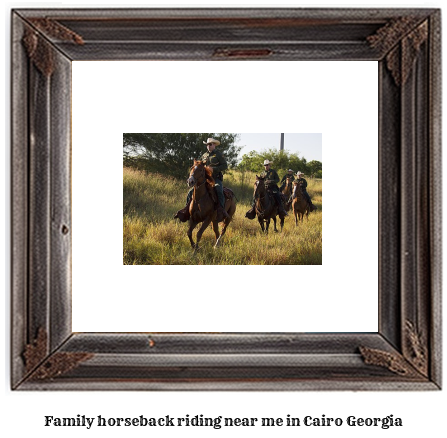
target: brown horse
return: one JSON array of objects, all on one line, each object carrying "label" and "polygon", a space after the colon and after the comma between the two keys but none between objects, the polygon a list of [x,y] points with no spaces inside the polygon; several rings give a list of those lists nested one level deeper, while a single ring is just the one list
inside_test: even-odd
[{"label": "brown horse", "polygon": [[[236,210],[235,198],[226,199],[225,208],[230,218],[225,218],[223,228],[219,234],[219,228],[217,220],[217,212],[215,209],[215,202],[218,202],[214,189],[214,180],[212,177],[212,169],[204,165],[202,161],[198,161],[194,160],[187,183],[189,187],[194,187],[192,199],[189,209],[190,214],[189,227],[187,234],[194,252],[199,248],[199,243],[203,233],[211,222],[216,239],[215,248],[218,247],[222,240],[228,226]],[[197,241],[195,244],[192,236],[193,230],[202,221],[202,225],[197,233]]]},{"label": "brown horse", "polygon": [[284,198],[285,211],[289,211],[291,203],[288,202],[293,191],[293,181],[287,177],[286,182],[286,183],[282,192],[283,200]]},{"label": "brown horse", "polygon": [[291,179],[287,178],[286,179],[286,183],[282,192],[283,196],[284,195],[286,202],[287,202],[293,190],[292,185],[293,181]]},{"label": "brown horse", "polygon": [[294,213],[296,227],[299,220],[303,221],[304,215],[305,213],[308,220],[309,211],[310,207],[304,195],[302,190],[302,186],[296,182],[293,182],[293,193],[292,210]]},{"label": "brown horse", "polygon": [[[255,200],[255,208],[257,217],[260,225],[263,232],[268,233],[269,226],[270,224],[270,220],[273,219],[274,227],[274,231],[278,232],[276,224],[276,217],[278,214],[278,209],[274,199],[268,193],[265,186],[264,177],[256,176],[256,181],[254,185],[254,192],[253,196]],[[284,218],[280,218],[280,222],[281,230],[282,231],[284,223]]]}]

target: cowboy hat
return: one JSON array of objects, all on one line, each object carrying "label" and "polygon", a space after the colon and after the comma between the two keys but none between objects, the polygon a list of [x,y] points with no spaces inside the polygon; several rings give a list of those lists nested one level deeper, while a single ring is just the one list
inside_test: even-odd
[{"label": "cowboy hat", "polygon": [[288,172],[293,172],[293,170],[292,169],[288,169]]},{"label": "cowboy hat", "polygon": [[264,165],[272,164],[274,162],[267,160],[269,159],[266,159],[263,164]]},{"label": "cowboy hat", "polygon": [[203,143],[207,145],[207,144],[212,143],[216,145],[216,146],[220,145],[220,141],[216,140],[212,138],[208,138],[206,142],[204,140]]},{"label": "cowboy hat", "polygon": [[299,170],[296,174],[297,176],[302,175],[303,175],[305,174],[300,171]]}]

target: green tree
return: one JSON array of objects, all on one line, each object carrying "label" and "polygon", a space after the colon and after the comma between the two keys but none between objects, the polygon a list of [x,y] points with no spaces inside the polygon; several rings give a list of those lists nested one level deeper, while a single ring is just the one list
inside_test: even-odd
[{"label": "green tree", "polygon": [[322,164],[321,162],[316,160],[313,160],[309,162],[308,161],[307,165],[309,169],[309,172],[312,177],[321,178],[322,176]]},{"label": "green tree", "polygon": [[152,172],[157,172],[175,177],[184,178],[187,174],[194,159],[199,159],[206,150],[206,146],[202,143],[210,137],[220,140],[221,144],[218,147],[225,157],[228,163],[229,167],[236,166],[240,148],[235,145],[239,134],[225,133],[159,133],[155,134],[149,133],[125,133],[123,136],[123,161],[125,165]]},{"label": "green tree", "polygon": [[238,166],[239,170],[256,172],[260,172],[260,169],[262,169],[264,159],[262,155],[255,151],[251,151],[247,154],[244,154],[241,161]]},{"label": "green tree", "polygon": [[285,150],[281,151],[276,149],[270,149],[259,152],[255,151],[251,151],[247,154],[244,154],[241,161],[238,166],[238,169],[242,170],[246,170],[259,173],[263,171],[263,162],[267,159],[273,162],[273,167],[280,175],[280,177],[287,172],[289,168],[293,169],[295,173],[298,171],[305,173],[308,171],[306,158],[302,157],[302,158],[296,153],[291,153]]}]

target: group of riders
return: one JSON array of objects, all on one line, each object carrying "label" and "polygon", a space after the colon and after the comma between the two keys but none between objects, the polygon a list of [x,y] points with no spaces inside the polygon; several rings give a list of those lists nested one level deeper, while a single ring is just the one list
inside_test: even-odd
[{"label": "group of riders", "polygon": [[[288,181],[293,182],[299,185],[309,205],[309,211],[316,210],[307,191],[307,182],[303,177],[303,173],[298,171],[295,175],[293,169],[288,169],[288,173],[281,179],[281,187],[277,188],[280,180],[276,171],[271,168],[272,161],[264,160],[264,170],[260,176],[264,179],[264,183],[268,192],[271,193],[277,205],[280,219],[288,215],[284,207],[281,195]],[[224,156],[217,148],[221,142],[212,138],[208,138],[206,142],[202,142],[207,146],[207,151],[202,155],[201,160],[204,165],[212,169],[212,174],[215,184],[214,188],[218,199],[217,214],[217,221],[220,222],[229,216],[225,209],[225,199],[223,191],[223,172],[228,166]],[[194,189],[192,187],[187,194],[186,202],[186,206],[175,214],[173,218],[178,218],[181,222],[186,222],[190,216],[189,209]],[[256,200],[253,199],[251,209],[246,213],[245,217],[252,219],[256,216],[255,207]],[[293,199],[292,193],[286,203],[290,205]]]}]

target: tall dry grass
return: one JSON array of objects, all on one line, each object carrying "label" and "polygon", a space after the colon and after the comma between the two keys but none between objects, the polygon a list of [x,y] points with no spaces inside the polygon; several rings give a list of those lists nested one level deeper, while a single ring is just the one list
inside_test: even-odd
[{"label": "tall dry grass", "polygon": [[[177,265],[182,264],[217,264],[248,265],[281,264],[322,264],[322,180],[308,180],[308,191],[318,209],[296,227],[292,212],[285,220],[283,233],[273,233],[273,222],[268,235],[263,234],[256,219],[251,221],[244,217],[251,204],[255,175],[249,172],[232,171],[225,175],[224,185],[233,189],[237,198],[237,210],[224,238],[224,245],[216,249],[213,248],[215,238],[211,226],[203,234],[199,251],[194,255],[186,233],[188,225],[172,218],[175,212],[184,206],[188,189],[184,181],[160,175],[123,168],[124,207],[123,212],[123,263],[140,265],[151,264]],[[194,237],[199,227],[194,232]]]}]

